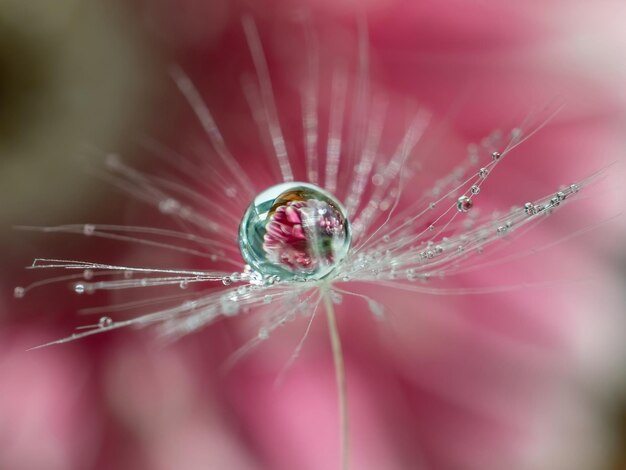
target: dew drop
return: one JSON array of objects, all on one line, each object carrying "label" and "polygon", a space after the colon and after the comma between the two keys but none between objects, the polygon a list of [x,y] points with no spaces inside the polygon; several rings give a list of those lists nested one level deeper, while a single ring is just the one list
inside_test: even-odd
[{"label": "dew drop", "polygon": [[489,171],[488,169],[483,167],[478,172],[478,176],[483,179],[487,177],[489,173]]},{"label": "dew drop", "polygon": [[183,280],[181,280],[179,284],[179,288],[183,290],[188,288],[189,284],[189,281],[185,279]]},{"label": "dew drop", "polygon": [[222,281],[223,285],[228,286],[232,284],[232,280],[230,276],[224,276],[223,278],[222,276]]},{"label": "dew drop", "polygon": [[480,192],[480,187],[477,185],[472,185],[470,189],[471,193],[475,195],[478,195]]},{"label": "dew drop", "polygon": [[524,206],[524,210],[527,215],[535,215],[537,212],[537,208],[533,203],[529,202],[527,202]]},{"label": "dew drop", "polygon": [[380,174],[377,173],[372,176],[372,184],[375,186],[381,186],[384,182],[384,177]]},{"label": "dew drop", "polygon": [[92,270],[90,269],[85,269],[83,272],[83,278],[86,280],[90,280],[92,279],[94,274]]},{"label": "dew drop", "polygon": [[494,151],[491,156],[493,161],[499,161],[502,156],[502,154],[500,152],[496,151]]},{"label": "dew drop", "polygon": [[260,340],[265,340],[269,338],[269,330],[265,327],[261,327],[263,328],[260,328],[257,335]]},{"label": "dew drop", "polygon": [[86,290],[85,284],[81,283],[76,283],[73,288],[75,293],[79,294],[83,294]]},{"label": "dew drop", "polygon": [[20,286],[16,287],[15,286],[13,293],[14,297],[20,299],[18,298],[23,298],[25,294],[25,289],[22,287],[18,287]]},{"label": "dew drop", "polygon": [[90,236],[94,234],[95,230],[95,226],[92,224],[85,224],[83,227],[83,234],[86,236]]},{"label": "dew drop", "polygon": [[305,281],[322,279],[335,269],[347,254],[351,243],[351,234],[350,225],[343,207],[331,194],[314,185],[306,183],[283,183],[261,192],[247,209],[241,221],[239,232],[239,245],[243,258],[252,270],[266,276],[266,284],[272,284],[281,280]]},{"label": "dew drop", "polygon": [[473,206],[473,202],[468,196],[464,195],[460,197],[459,197],[457,201],[457,208],[459,212],[463,212],[465,213],[469,211]]},{"label": "dew drop", "polygon": [[272,301],[272,296],[268,294],[263,297],[263,300],[264,304],[270,304]]},{"label": "dew drop", "polygon": [[109,327],[113,324],[113,320],[111,318],[107,316],[104,316],[99,319],[98,326],[100,328],[104,328]]}]

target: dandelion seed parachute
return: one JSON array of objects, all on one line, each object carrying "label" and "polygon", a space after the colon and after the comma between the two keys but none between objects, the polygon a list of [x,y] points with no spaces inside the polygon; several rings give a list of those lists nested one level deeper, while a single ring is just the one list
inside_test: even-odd
[{"label": "dandelion seed parachute", "polygon": [[[180,291],[151,301],[135,301],[95,310],[113,318],[50,345],[122,327],[160,325],[164,334],[174,337],[192,332],[223,316],[230,316],[272,304],[272,313],[257,335],[262,339],[298,312],[310,316],[322,298],[315,294],[316,282],[335,287],[347,283],[368,283],[426,293],[445,292],[415,282],[453,276],[471,269],[472,259],[491,244],[527,226],[531,226],[569,200],[595,176],[532,202],[523,201],[506,215],[481,219],[475,215],[475,199],[482,195],[481,188],[516,148],[537,132],[557,113],[559,106],[536,113],[508,133],[495,131],[478,145],[470,146],[464,161],[418,197],[411,187],[411,202],[398,205],[418,167],[413,162],[431,122],[431,113],[419,107],[408,121],[394,151],[385,155],[380,147],[390,100],[380,96],[371,96],[369,75],[363,63],[358,63],[353,77],[341,65],[331,73],[326,143],[321,134],[320,84],[312,81],[303,89],[302,129],[306,183],[294,182],[295,158],[283,130],[263,47],[254,20],[246,16],[242,22],[257,78],[243,80],[243,90],[262,141],[267,144],[269,160],[280,176],[271,187],[258,186],[232,152],[218,124],[195,85],[179,67],[171,67],[172,78],[195,114],[217,159],[210,171],[152,141],[145,145],[173,167],[168,179],[129,167],[118,155],[107,155],[102,177],[187,228],[183,231],[154,227],[90,224],[25,229],[81,234],[86,237],[108,239],[187,254],[227,269],[218,270],[154,268],[70,260],[36,259],[30,269],[56,269],[80,271],[14,288],[15,297],[22,297],[33,288],[56,282],[71,282],[76,294],[172,286]],[[115,320],[115,313],[138,311],[150,306],[151,312],[124,320]],[[373,314],[379,317],[383,308],[373,299],[362,297]],[[210,284],[211,291],[201,296],[189,286]],[[186,179],[199,184],[205,194],[186,188]],[[349,85],[356,90],[349,103]],[[239,203],[252,200],[247,210]],[[238,261],[239,250],[246,264]],[[472,292],[461,288],[456,293]],[[200,175],[209,179],[200,183]]]},{"label": "dandelion seed parachute", "polygon": [[[271,180],[244,159],[234,140],[223,133],[221,114],[202,104],[202,87],[197,88],[178,67],[171,74],[200,119],[212,147],[210,169],[205,161],[179,158],[160,145],[154,150],[173,165],[167,178],[128,166],[121,157],[110,156],[106,161],[105,178],[176,222],[176,228],[92,224],[46,228],[86,237],[116,240],[202,259],[202,268],[173,269],[164,264],[159,270],[144,264],[36,259],[33,269],[56,269],[70,273],[62,277],[82,299],[101,290],[113,293],[135,290],[141,298],[89,310],[111,320],[93,321],[68,340],[127,326],[157,326],[170,338],[196,331],[219,318],[249,312],[263,321],[251,346],[268,338],[283,324],[300,314],[313,318],[321,300],[320,287],[329,282],[334,303],[352,295],[380,318],[389,302],[377,302],[372,286],[435,294],[452,294],[497,291],[491,287],[457,287],[453,290],[441,289],[441,280],[477,270],[482,265],[504,263],[496,257],[518,235],[540,223],[550,214],[576,199],[593,177],[538,199],[533,193],[519,200],[517,209],[492,217],[484,211],[483,199],[493,191],[488,184],[512,158],[522,157],[516,147],[551,117],[547,111],[510,132],[496,132],[458,157],[459,167],[442,171],[442,179],[422,188],[413,185],[417,159],[428,165],[423,155],[423,140],[432,122],[430,113],[420,108],[401,123],[392,147],[387,134],[393,103],[375,93],[368,77],[339,67],[320,88],[328,87],[334,96],[327,105],[311,84],[305,85],[301,120],[304,140],[296,140],[289,133],[289,115],[284,115],[265,68],[254,23],[247,20],[243,29],[252,41],[257,75],[250,74],[243,78],[244,93],[269,154],[262,164],[277,171]],[[248,270],[238,254],[237,229],[248,204],[275,184],[290,184],[303,180],[328,192],[345,207],[345,215],[352,225],[352,244],[342,261],[320,280],[315,272],[307,283],[291,277],[294,265],[280,261],[280,274],[266,276],[248,260]],[[22,297],[34,286],[15,289]],[[513,254],[512,259],[526,256],[524,251]],[[285,253],[284,246],[273,253]]]}]

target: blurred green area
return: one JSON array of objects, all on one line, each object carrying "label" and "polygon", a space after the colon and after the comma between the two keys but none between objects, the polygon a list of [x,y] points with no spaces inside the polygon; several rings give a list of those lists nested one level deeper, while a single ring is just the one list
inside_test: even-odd
[{"label": "blurred green area", "polygon": [[92,178],[85,168],[103,157],[101,152],[119,151],[133,133],[148,126],[150,111],[158,85],[154,79],[159,56],[149,45],[136,19],[122,2],[63,0],[3,0],[0,4],[0,201],[0,242],[5,249],[0,250],[13,255],[20,251],[20,234],[10,228],[17,224],[54,224],[88,219],[89,208],[101,197]]}]

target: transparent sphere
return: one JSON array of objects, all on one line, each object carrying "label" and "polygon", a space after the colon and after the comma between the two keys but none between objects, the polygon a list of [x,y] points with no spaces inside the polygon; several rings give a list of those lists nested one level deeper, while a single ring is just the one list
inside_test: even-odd
[{"label": "transparent sphere", "polygon": [[243,216],[239,230],[239,246],[244,259],[251,268],[262,275],[277,276],[284,280],[294,280],[321,279],[326,276],[338,265],[348,252],[351,241],[350,225],[343,207],[331,194],[312,184],[296,182],[290,182],[271,187],[257,195]]}]

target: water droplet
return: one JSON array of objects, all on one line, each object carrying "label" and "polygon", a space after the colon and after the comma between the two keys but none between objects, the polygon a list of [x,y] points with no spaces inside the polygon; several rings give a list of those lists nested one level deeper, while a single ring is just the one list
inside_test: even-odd
[{"label": "water droplet", "polygon": [[185,279],[183,280],[181,280],[179,284],[179,288],[185,290],[183,289],[187,289],[189,285],[189,281]]},{"label": "water droplet", "polygon": [[101,328],[103,328],[111,326],[113,324],[113,320],[109,317],[108,316],[104,316],[99,319],[98,326]]},{"label": "water droplet", "polygon": [[432,232],[435,230],[435,226],[436,225],[432,224],[430,226],[429,224],[428,230]]},{"label": "water droplet", "polygon": [[265,327],[263,327],[259,329],[258,334],[258,338],[261,340],[265,340],[269,338],[269,330]]},{"label": "water droplet", "polygon": [[537,208],[533,203],[529,202],[527,202],[524,206],[524,210],[527,215],[535,215],[537,212]]},{"label": "water droplet", "polygon": [[580,190],[580,185],[576,184],[571,184],[570,187],[571,192],[575,194],[576,193]]},{"label": "water droplet", "polygon": [[478,176],[483,179],[487,177],[489,173],[489,171],[488,169],[483,167],[478,172]]},{"label": "water droplet", "polygon": [[556,193],[556,197],[561,201],[565,200],[566,196],[566,194],[562,191],[560,191]]},{"label": "water droplet", "polygon": [[473,202],[468,196],[462,195],[464,196],[459,197],[457,201],[457,208],[459,212],[468,212],[473,206]]},{"label": "water droplet", "polygon": [[434,210],[436,206],[436,203],[435,202],[431,202],[429,205],[429,209],[432,210]]},{"label": "water droplet", "polygon": [[83,234],[86,236],[90,236],[94,234],[95,230],[95,226],[92,224],[85,224],[83,227]]},{"label": "water droplet", "polygon": [[377,173],[372,176],[372,184],[375,186],[381,186],[384,182],[384,177],[380,174]]},{"label": "water droplet", "polygon": [[86,280],[90,280],[92,279],[94,274],[92,270],[90,269],[85,269],[83,272],[83,278]]},{"label": "water droplet", "polygon": [[472,185],[470,189],[471,193],[475,195],[478,195],[480,192],[480,187],[477,185]]},{"label": "water droplet", "polygon": [[228,286],[232,284],[232,280],[230,276],[224,276],[222,279],[222,281],[223,285]]},{"label": "water droplet", "polygon": [[78,294],[82,294],[84,293],[86,289],[85,284],[81,283],[76,283],[73,288],[76,293]]},{"label": "water droplet", "polygon": [[272,302],[272,295],[268,295],[270,294],[263,296],[263,300],[264,304],[268,304]]},{"label": "water droplet", "polygon": [[499,161],[502,156],[502,154],[500,152],[496,151],[494,151],[491,156],[493,161]]},{"label": "water droplet", "polygon": [[330,273],[341,262],[348,252],[351,240],[350,225],[343,207],[331,194],[316,186],[306,183],[284,183],[265,190],[256,197],[245,213],[240,225],[239,236],[239,245],[244,259],[255,271],[267,276],[266,283],[272,284],[282,279],[297,280],[321,279]]},{"label": "water droplet", "polygon": [[25,294],[25,290],[23,287],[19,287],[19,286],[14,288],[13,294],[15,298],[23,298]]}]

